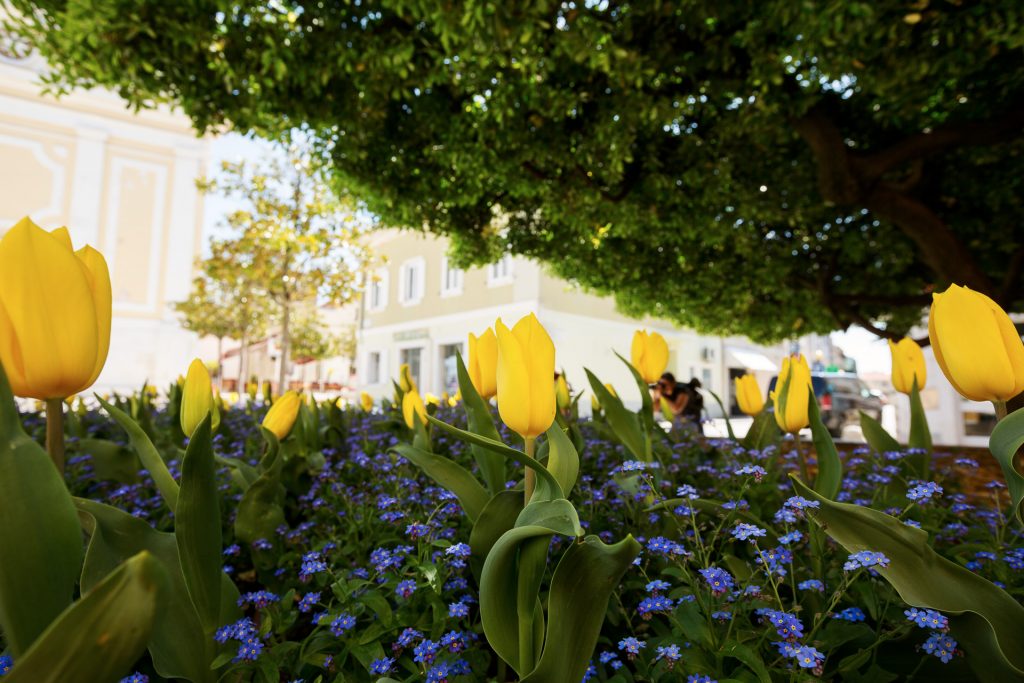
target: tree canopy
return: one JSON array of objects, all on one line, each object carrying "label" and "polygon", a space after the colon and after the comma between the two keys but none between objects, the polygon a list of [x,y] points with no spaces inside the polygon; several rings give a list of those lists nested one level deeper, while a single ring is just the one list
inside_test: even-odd
[{"label": "tree canopy", "polygon": [[919,319],[931,292],[955,281],[987,293],[1009,309],[1021,310],[1024,102],[1024,5],[1017,0],[847,0],[742,2],[737,0],[512,2],[406,0],[140,3],[135,0],[6,0],[18,11],[9,28],[50,61],[50,87],[107,85],[136,107],[175,102],[203,129],[228,127],[273,136],[304,126],[342,186],[388,223],[449,235],[462,262],[484,263],[504,249],[538,258],[560,275],[615,297],[626,312],[657,314],[707,332],[742,333],[764,340],[861,324],[882,334],[901,334]]}]

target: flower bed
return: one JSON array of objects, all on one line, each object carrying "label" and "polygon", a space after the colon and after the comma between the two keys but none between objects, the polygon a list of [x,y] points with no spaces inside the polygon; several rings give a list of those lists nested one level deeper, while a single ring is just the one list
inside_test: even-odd
[{"label": "flower bed", "polygon": [[[791,441],[759,453],[726,440],[704,440],[679,431],[665,436],[652,463],[635,461],[608,435],[605,423],[581,421],[580,482],[572,496],[584,528],[610,542],[632,532],[644,548],[612,595],[586,680],[886,680],[971,678],[945,615],[908,607],[875,570],[891,560],[870,551],[847,553],[808,522],[807,513],[819,504],[796,494],[786,475],[799,467]],[[234,517],[241,495],[224,460],[217,472],[223,517],[224,568],[238,586],[240,618],[216,630],[222,680],[376,681],[380,679],[440,681],[514,680],[514,675],[489,648],[480,624],[478,585],[468,546],[470,527],[455,497],[391,450],[405,430],[396,412],[331,411],[322,408],[316,427],[285,440],[293,466],[285,473],[285,521],[270,536],[247,543],[234,539]],[[860,447],[844,455],[846,470],[839,499],[887,511],[928,532],[938,553],[1022,596],[1024,559],[1018,531],[1005,518],[1006,500],[997,479],[988,484],[989,502],[967,497],[960,487],[964,475],[977,470],[975,461],[947,459],[929,483],[915,483],[903,452],[880,455]],[[72,428],[80,436],[69,440],[67,479],[73,494],[113,505],[159,529],[170,529],[173,517],[147,475],[128,465],[123,431],[101,412],[78,410]],[[257,426],[265,408],[253,404],[223,413],[214,453],[256,465],[263,449]],[[148,413],[135,416],[156,435],[172,434],[177,415],[135,399]],[[441,433],[433,435],[434,452],[473,468],[466,445]],[[171,442],[156,439],[176,478],[182,452]],[[138,680],[161,681],[147,655],[137,664]],[[463,411],[446,407],[435,409],[439,419],[464,426]],[[42,439],[42,417],[29,413],[23,420]],[[557,536],[548,553],[559,556],[571,541]]]}]

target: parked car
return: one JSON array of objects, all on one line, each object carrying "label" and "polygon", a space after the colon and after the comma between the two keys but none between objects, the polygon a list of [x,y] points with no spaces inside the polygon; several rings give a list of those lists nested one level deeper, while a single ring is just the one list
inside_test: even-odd
[{"label": "parked car", "polygon": [[[819,405],[822,419],[831,434],[835,437],[840,437],[846,425],[860,425],[859,411],[862,411],[877,420],[881,419],[883,403],[880,395],[869,388],[858,376],[848,373],[812,373],[812,386]],[[777,380],[777,375],[770,380],[768,392],[774,391]],[[768,409],[773,411],[773,405],[769,400]]]}]

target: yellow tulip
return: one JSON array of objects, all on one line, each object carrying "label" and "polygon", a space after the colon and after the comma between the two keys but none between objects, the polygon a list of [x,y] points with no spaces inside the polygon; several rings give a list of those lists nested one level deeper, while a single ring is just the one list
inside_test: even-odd
[{"label": "yellow tulip", "polygon": [[567,384],[564,375],[560,374],[555,382],[556,403],[559,409],[564,410],[569,408],[571,404],[571,398]]},{"label": "yellow tulip", "polygon": [[405,393],[402,400],[402,410],[404,421],[410,429],[415,429],[414,415],[418,415],[421,423],[426,425],[426,408],[423,400],[417,391],[413,390]]},{"label": "yellow tulip", "polygon": [[360,401],[362,409],[366,412],[371,412],[374,406],[374,401],[371,395],[367,391],[362,391],[360,395]]},{"label": "yellow tulip", "polygon": [[[211,379],[207,368],[203,362],[197,358],[191,362],[184,382],[180,410],[180,422],[183,433],[187,436],[191,437],[199,425],[207,415],[212,413],[216,414]],[[216,423],[211,427],[216,430]],[[216,422],[219,423],[219,414]]]},{"label": "yellow tulip", "polygon": [[1001,402],[1009,399],[1024,391],[1024,344],[1006,313],[991,299],[985,295],[954,284],[941,294],[934,294],[929,319],[929,336],[936,359],[942,371],[959,393],[971,400]]},{"label": "yellow tulip", "polygon": [[742,376],[734,379],[737,402],[741,411],[750,416],[755,416],[762,411],[764,404],[764,399],[756,379],[754,375],[746,374]]},{"label": "yellow tulip", "polygon": [[461,400],[461,392],[457,391],[455,395],[450,397],[448,400],[448,405],[451,407],[456,407]]},{"label": "yellow tulip", "polygon": [[915,379],[919,390],[924,389],[926,378],[926,369],[924,356],[920,345],[909,338],[904,338],[896,343],[889,339],[889,345],[892,358],[892,384],[896,390],[909,395],[912,391]]},{"label": "yellow tulip", "polygon": [[[783,359],[781,371],[776,381],[776,388],[771,394],[774,404],[774,414],[777,424],[784,432],[797,433],[809,424],[808,410],[811,388],[811,379],[810,370],[803,354],[796,358],[787,357]],[[783,397],[785,401],[785,410],[780,409]],[[789,379],[785,395],[781,392]]]},{"label": "yellow tulip", "polygon": [[9,230],[0,241],[0,273],[4,279],[0,291],[0,360],[15,395],[40,399],[61,398],[83,391],[93,384],[103,368],[109,349],[112,299],[109,272],[103,256],[89,245],[74,252],[66,227],[48,233],[25,217]]},{"label": "yellow tulip", "polygon": [[416,383],[411,374],[411,370],[409,364],[402,364],[400,367],[400,375],[399,379],[401,388],[403,392],[418,391]]},{"label": "yellow tulip", "polygon": [[495,326],[498,344],[497,379],[497,393],[499,414],[506,425],[526,439],[531,439],[546,431],[554,421],[556,402],[553,382],[555,351],[552,341],[533,313],[518,320],[511,330],[499,319]]},{"label": "yellow tulip", "polygon": [[434,405],[436,406],[440,405],[440,400],[437,396],[429,392],[424,395],[424,400],[427,405]]},{"label": "yellow tulip", "polygon": [[480,396],[487,400],[495,396],[497,392],[496,383],[496,376],[498,349],[498,343],[493,329],[489,328],[478,337],[470,333],[468,339],[469,361],[468,372],[472,382]]},{"label": "yellow tulip", "polygon": [[665,339],[657,332],[648,332],[644,330],[637,330],[633,337],[631,348],[631,363],[640,374],[644,381],[649,384],[657,381],[665,370],[668,362],[669,352]]},{"label": "yellow tulip", "polygon": [[292,429],[297,418],[301,405],[301,398],[295,391],[289,390],[282,395],[271,405],[262,422],[262,426],[275,434],[279,440],[285,439]]}]

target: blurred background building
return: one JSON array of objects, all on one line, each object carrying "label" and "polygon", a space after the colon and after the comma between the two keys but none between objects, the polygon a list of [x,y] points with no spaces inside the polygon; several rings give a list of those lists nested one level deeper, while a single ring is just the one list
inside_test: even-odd
[{"label": "blurred background building", "polygon": [[96,387],[104,389],[137,389],[144,381],[165,382],[180,374],[195,352],[196,337],[182,329],[168,304],[186,297],[194,260],[199,253],[202,236],[202,201],[193,181],[205,168],[208,140],[197,138],[187,118],[163,108],[134,114],[115,94],[99,90],[74,92],[58,99],[41,94],[38,76],[43,65],[34,58],[18,59],[0,52],[0,232],[26,215],[47,230],[66,225],[77,248],[88,242],[104,253],[110,268],[113,292],[113,319],[109,359]]}]

